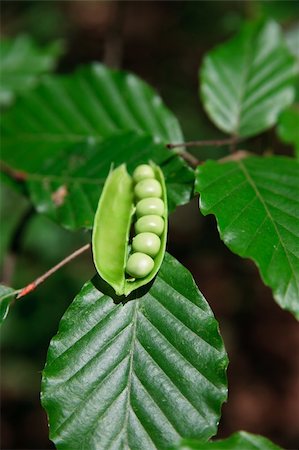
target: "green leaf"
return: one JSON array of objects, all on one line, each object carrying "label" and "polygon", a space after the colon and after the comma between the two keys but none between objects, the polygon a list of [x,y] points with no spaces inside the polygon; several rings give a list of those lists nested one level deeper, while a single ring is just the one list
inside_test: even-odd
[{"label": "green leaf", "polygon": [[97,277],[85,285],[62,319],[58,333],[51,342],[42,382],[42,402],[49,416],[51,438],[59,450],[86,448],[103,450],[108,449],[165,449],[182,437],[206,440],[216,432],[221,406],[227,395],[226,380],[227,357],[218,330],[218,326],[208,305],[198,290],[190,273],[170,255],[166,255],[160,271],[149,290],[143,288],[134,292],[126,303],[121,303],[123,297],[110,296],[113,290]]},{"label": "green leaf", "polygon": [[84,142],[61,151],[53,156],[49,147],[47,151],[33,152],[29,160],[22,158],[22,148],[15,149],[10,161],[14,166],[26,173],[26,181],[31,198],[38,211],[47,215],[69,229],[76,229],[82,227],[91,228],[102,188],[112,164],[116,167],[126,161],[128,169],[131,173],[138,164],[152,160],[161,166],[166,179],[169,207],[171,211],[178,205],[183,204],[189,201],[193,187],[194,179],[194,173],[176,154],[166,149],[162,144],[154,143],[151,137],[139,135],[132,132],[128,132],[114,135],[97,144]]},{"label": "green leaf", "polygon": [[81,68],[70,75],[58,76],[48,75],[43,78],[43,82],[34,90],[26,93],[4,117],[2,126],[4,135],[3,142],[5,160],[10,155],[15,160],[14,152],[21,146],[23,153],[29,160],[33,158],[41,160],[41,155],[55,154],[77,143],[87,142],[98,142],[109,136],[122,131],[133,131],[143,134],[151,135],[157,142],[182,142],[182,135],[178,122],[172,114],[164,105],[161,99],[151,87],[132,74],[111,70],[100,64],[93,64]]},{"label": "green leaf", "polygon": [[11,288],[1,284],[0,287],[0,325],[1,325],[8,315],[10,304],[14,297],[19,291],[17,291]]},{"label": "green leaf", "polygon": [[248,257],[254,260],[260,270],[263,281],[272,288],[274,296],[281,307],[291,311],[299,320],[299,168],[299,164],[294,160],[283,157],[275,157],[263,158],[254,157],[242,160],[220,164],[216,162],[210,161],[198,167],[196,189],[200,194],[200,208],[204,215],[212,213],[216,216],[220,235],[227,246],[234,252],[243,257]]},{"label": "green leaf", "polygon": [[279,118],[277,130],[279,136],[285,143],[293,144],[297,155],[297,159],[299,159],[299,104],[294,104],[282,113]]},{"label": "green leaf", "polygon": [[237,432],[225,439],[216,441],[210,441],[207,443],[197,441],[187,440],[182,440],[181,443],[174,447],[173,446],[173,450],[177,449],[178,450],[280,450],[281,448],[274,444],[270,441],[264,437],[241,431],[242,432]]},{"label": "green leaf", "polygon": [[79,69],[74,75],[58,77],[47,76],[38,88],[29,92],[10,110],[4,115],[2,122],[2,158],[12,169],[26,172],[31,197],[39,212],[44,212],[68,228],[91,227],[102,186],[112,164],[117,165],[126,162],[129,168],[150,159],[162,166],[169,191],[169,209],[189,201],[194,178],[192,172],[176,154],[164,148],[164,143],[171,140],[177,142],[183,139],[178,123],[175,118],[166,108],[155,92],[146,84],[131,74],[109,70],[99,63]]},{"label": "green leaf", "polygon": [[292,54],[295,56],[299,64],[299,24],[298,22],[295,26],[290,29],[285,33],[285,37],[287,45]]},{"label": "green leaf", "polygon": [[296,61],[287,48],[278,25],[274,22],[247,23],[237,36],[213,50],[205,57],[200,73],[201,83],[201,94],[204,106],[210,118],[219,128],[225,132],[244,137],[254,135],[274,125],[280,112],[293,101],[294,95],[293,79],[296,72]]},{"label": "green leaf", "polygon": [[56,62],[62,51],[61,42],[55,42],[42,48],[38,46],[29,36],[22,35],[12,39],[0,39],[0,46],[1,70],[0,99],[0,105],[8,105],[14,100],[15,96],[31,88],[37,84],[41,74],[48,72],[54,69]]}]

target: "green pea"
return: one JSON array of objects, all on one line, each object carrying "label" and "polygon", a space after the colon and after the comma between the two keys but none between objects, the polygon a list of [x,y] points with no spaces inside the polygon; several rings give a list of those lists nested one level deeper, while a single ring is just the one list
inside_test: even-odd
[{"label": "green pea", "polygon": [[151,198],[146,198],[139,201],[136,206],[136,213],[137,217],[139,217],[147,215],[154,215],[163,216],[164,212],[164,202],[159,198],[149,197]]},{"label": "green pea", "polygon": [[140,200],[145,198],[154,197],[160,198],[162,195],[162,191],[161,184],[155,179],[146,179],[137,183],[134,190],[137,199]]},{"label": "green pea", "polygon": [[140,217],[135,224],[135,230],[137,234],[140,233],[149,232],[154,233],[159,236],[162,234],[164,227],[164,220],[160,216],[154,215],[145,215],[147,216]]},{"label": "green pea", "polygon": [[133,175],[133,179],[135,183],[137,183],[142,180],[147,179],[151,179],[155,178],[155,176],[153,168],[149,165],[145,164],[141,164],[134,170]]},{"label": "green pea", "polygon": [[126,267],[126,272],[130,275],[135,278],[143,278],[147,276],[153,270],[154,266],[154,262],[152,258],[144,253],[136,252],[131,255],[128,259]]},{"label": "green pea", "polygon": [[133,239],[132,243],[132,247],[135,252],[141,252],[146,254],[152,257],[155,257],[158,253],[160,248],[161,242],[159,238],[156,234],[148,232],[144,232],[144,233],[137,234]]}]

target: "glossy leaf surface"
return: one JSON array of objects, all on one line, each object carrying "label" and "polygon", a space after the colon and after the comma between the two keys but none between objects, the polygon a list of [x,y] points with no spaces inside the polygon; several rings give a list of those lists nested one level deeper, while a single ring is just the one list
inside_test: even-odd
[{"label": "glossy leaf surface", "polygon": [[295,104],[284,111],[279,118],[278,125],[277,129],[279,137],[285,142],[293,145],[296,153],[297,159],[299,159],[299,104]]},{"label": "glossy leaf surface", "polygon": [[48,76],[40,86],[19,100],[13,108],[4,115],[2,122],[2,159],[9,168],[23,173],[29,185],[32,199],[38,210],[47,214],[68,228],[91,227],[101,189],[112,164],[117,165],[126,162],[129,168],[135,164],[152,160],[163,167],[169,195],[169,210],[189,200],[192,187],[192,172],[176,154],[163,147],[165,142],[182,140],[182,136],[178,123],[173,115],[166,109],[161,100],[151,88],[133,75],[110,70],[98,64],[79,69],[74,75],[58,77]]},{"label": "glossy leaf surface", "polygon": [[216,432],[221,406],[227,395],[225,370],[226,372],[227,358],[216,322],[208,305],[198,290],[190,273],[170,255],[166,255],[158,275],[148,290],[135,291],[127,303],[119,303],[124,298],[113,296],[113,290],[97,277],[85,285],[62,319],[58,333],[51,342],[43,377],[42,392],[42,402],[49,416],[50,436],[58,449],[74,449],[88,448],[103,450],[108,449],[164,449],[185,437],[206,440]]},{"label": "glossy leaf surface", "polygon": [[29,36],[19,36],[14,39],[0,39],[0,46],[1,70],[0,99],[0,105],[9,105],[13,100],[16,94],[19,94],[36,85],[41,75],[50,71],[55,67],[56,61],[62,50],[61,44],[57,42],[42,48],[38,46]]},{"label": "glossy leaf surface", "polygon": [[231,250],[241,256],[253,259],[258,266],[265,284],[271,287],[275,298],[281,307],[290,311],[299,319],[299,164],[294,160],[282,157],[275,157],[263,158],[253,157],[238,161],[220,164],[216,162],[210,161],[198,167],[196,189],[200,194],[200,209],[204,215],[213,213],[216,217],[221,238]]},{"label": "glossy leaf surface", "polygon": [[57,76],[45,76],[42,83],[34,90],[29,92],[20,99],[12,109],[7,112],[3,119],[4,147],[4,158],[12,163],[17,161],[16,151],[22,146],[23,156],[37,153],[34,159],[42,160],[42,155],[48,155],[51,151],[52,156],[77,143],[86,142],[98,142],[107,137],[122,131],[133,131],[152,136],[155,140],[166,143],[172,140],[181,143],[182,135],[178,122],[172,114],[164,105],[161,99],[151,87],[132,74],[111,70],[100,64],[94,64],[82,67],[71,75]]},{"label": "glossy leaf surface", "polygon": [[237,36],[208,53],[204,60],[200,73],[201,83],[201,94],[204,106],[211,120],[224,132],[245,137],[254,135],[270,127],[276,123],[279,113],[292,102],[295,94],[293,85],[296,68],[295,59],[288,50],[279,27],[275,22],[250,23],[245,25]]},{"label": "glossy leaf surface", "polygon": [[226,439],[215,441],[211,441],[204,443],[197,441],[188,440],[184,440],[179,444],[172,449],[175,450],[241,450],[280,450],[281,448],[273,443],[269,440],[264,437],[242,431],[235,433]]},{"label": "glossy leaf surface", "polygon": [[4,285],[0,285],[0,326],[8,315],[10,303],[17,292],[13,289]]},{"label": "glossy leaf surface", "polygon": [[44,155],[38,152],[33,154],[29,161],[21,158],[22,149],[15,150],[13,163],[24,172],[32,201],[39,212],[45,213],[68,229],[76,229],[82,227],[91,228],[102,188],[112,165],[116,167],[126,162],[130,174],[137,165],[152,160],[160,166],[164,173],[167,189],[169,209],[173,210],[177,205],[183,204],[189,201],[193,187],[194,179],[194,173],[180,158],[161,144],[155,144],[151,138],[130,132],[116,135],[98,144],[81,143],[67,150],[62,150],[55,156],[51,154],[50,147]]}]

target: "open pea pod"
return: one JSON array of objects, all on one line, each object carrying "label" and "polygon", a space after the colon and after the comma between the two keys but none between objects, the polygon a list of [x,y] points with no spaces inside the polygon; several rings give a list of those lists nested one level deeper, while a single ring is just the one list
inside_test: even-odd
[{"label": "open pea pod", "polygon": [[154,263],[153,268],[149,274],[142,278],[133,278],[126,274],[126,266],[131,247],[129,242],[131,226],[136,219],[135,210],[134,182],[132,177],[128,174],[125,163],[111,171],[106,181],[100,198],[95,217],[93,230],[92,243],[94,263],[99,274],[105,281],[113,287],[117,295],[123,295],[127,296],[136,289],[149,283],[155,276],[158,272],[163,260],[166,248],[168,216],[167,205],[167,196],[165,183],[163,174],[160,168],[152,162],[150,162],[156,180],[160,183],[162,190],[161,198],[164,203],[164,209],[162,217],[164,221],[164,228],[160,238],[161,242],[159,251],[153,259]]}]

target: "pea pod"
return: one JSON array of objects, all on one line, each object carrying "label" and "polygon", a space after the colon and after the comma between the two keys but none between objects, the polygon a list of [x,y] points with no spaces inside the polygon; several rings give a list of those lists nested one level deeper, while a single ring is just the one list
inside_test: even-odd
[{"label": "pea pod", "polygon": [[[117,295],[128,295],[136,289],[150,282],[156,275],[162,263],[165,253],[167,234],[167,221],[168,217],[166,188],[163,174],[160,168],[155,164],[151,162],[150,165],[153,170],[155,179],[159,182],[162,189],[161,199],[164,203],[164,210],[161,217],[164,221],[164,228],[160,237],[161,243],[158,253],[153,258],[154,263],[153,268],[148,275],[141,278],[134,278],[126,274],[126,267],[131,247],[130,240],[130,230],[138,219],[135,213],[136,204],[141,198],[134,192],[135,184],[133,178],[128,174],[125,163],[109,173],[100,198],[95,217],[93,230],[92,243],[94,263],[98,272],[103,279],[113,287]],[[137,254],[136,260],[138,260],[138,256],[143,254]]]}]

